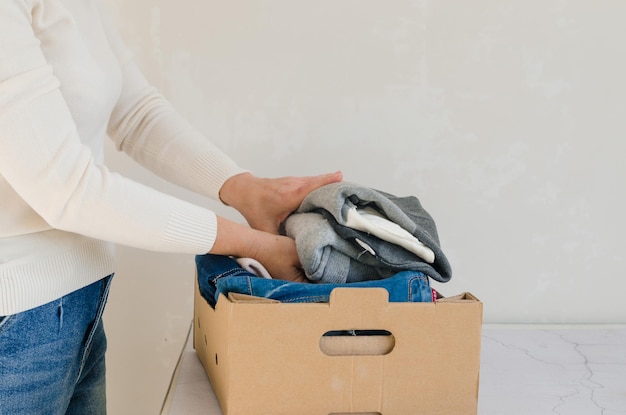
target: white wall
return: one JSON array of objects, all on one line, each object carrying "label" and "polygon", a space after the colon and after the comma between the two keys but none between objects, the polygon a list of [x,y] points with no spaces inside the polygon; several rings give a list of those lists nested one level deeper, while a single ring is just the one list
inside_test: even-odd
[{"label": "white wall", "polygon": [[[453,282],[436,286],[446,295],[470,290],[485,303],[485,322],[538,323],[626,323],[624,249],[626,197],[624,193],[626,140],[626,71],[626,2],[617,0],[600,2],[553,0],[514,1],[338,0],[203,0],[106,0],[146,74],[183,113],[242,165],[264,176],[303,175],[342,169],[346,179],[400,195],[417,195],[438,223],[442,245],[454,267]],[[110,339],[109,384],[111,413],[156,413],[191,316],[193,258],[148,253],[120,247],[120,265],[106,317]],[[180,196],[228,213],[216,203],[194,196],[154,178],[108,148],[112,167]]]}]

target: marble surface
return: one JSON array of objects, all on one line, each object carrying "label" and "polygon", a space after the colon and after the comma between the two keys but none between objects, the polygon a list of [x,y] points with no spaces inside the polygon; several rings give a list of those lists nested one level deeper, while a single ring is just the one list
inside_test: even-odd
[{"label": "marble surface", "polygon": [[[626,414],[626,326],[495,326],[487,325],[483,328],[481,360],[481,371],[478,415],[611,415]],[[174,377],[170,394],[164,406],[163,415],[222,415],[220,409],[207,377],[189,341],[183,352],[180,366]]]},{"label": "marble surface", "polygon": [[556,414],[567,415],[609,415],[626,414],[626,327],[607,327],[590,326],[586,327],[486,327],[483,331],[481,361],[481,377],[479,397],[479,415],[507,414],[532,415]]}]

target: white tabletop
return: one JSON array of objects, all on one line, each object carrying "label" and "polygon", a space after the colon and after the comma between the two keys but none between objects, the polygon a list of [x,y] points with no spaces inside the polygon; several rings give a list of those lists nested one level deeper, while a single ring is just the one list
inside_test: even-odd
[{"label": "white tabletop", "polygon": [[[626,326],[493,326],[487,325],[483,328],[479,401],[479,415],[541,415],[552,414],[575,415],[626,415]],[[193,349],[190,337],[185,347],[165,405],[163,415],[223,415],[206,374]]]}]

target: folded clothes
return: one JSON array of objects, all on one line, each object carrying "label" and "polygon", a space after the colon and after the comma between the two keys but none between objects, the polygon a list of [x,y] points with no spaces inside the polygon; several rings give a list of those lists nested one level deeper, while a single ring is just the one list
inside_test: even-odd
[{"label": "folded clothes", "polygon": [[[401,271],[419,271],[440,282],[448,282],[451,277],[451,267],[440,246],[436,225],[432,217],[422,206],[417,196],[401,197],[348,182],[341,182],[324,186],[310,193],[296,211],[285,220],[281,227],[283,233],[295,239],[299,257],[307,277],[314,281],[329,283],[349,283],[390,277]],[[381,221],[375,222],[371,215],[395,224],[397,229],[387,223],[381,228]],[[363,222],[368,220],[368,224],[363,227]],[[372,228],[379,228],[375,233]]]},{"label": "folded clothes", "polygon": [[328,302],[333,289],[342,287],[363,288],[377,287],[386,289],[389,294],[389,302],[432,302],[434,292],[430,286],[429,279],[424,273],[413,271],[403,271],[386,279],[343,284],[307,283],[291,282],[282,280],[262,278],[241,267],[235,259],[231,257],[209,254],[196,256],[197,277],[200,293],[210,306],[214,308],[221,294],[236,293],[271,299],[287,303],[320,302]]}]

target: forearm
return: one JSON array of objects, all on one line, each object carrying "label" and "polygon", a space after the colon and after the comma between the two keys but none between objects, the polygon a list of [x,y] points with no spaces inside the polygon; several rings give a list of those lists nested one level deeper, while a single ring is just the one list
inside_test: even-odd
[{"label": "forearm", "polygon": [[273,236],[266,233],[232,221],[223,217],[217,216],[217,233],[215,241],[209,253],[220,255],[227,255],[239,257],[257,258],[259,254],[259,250],[262,245],[268,243],[269,236]]},{"label": "forearm", "polygon": [[131,61],[123,69],[124,80],[122,93],[111,117],[108,131],[118,150],[122,150],[133,159],[154,173],[167,180],[197,193],[217,199],[219,190],[229,177],[244,172],[233,160],[179,114],[164,97],[149,84],[135,65]]}]

